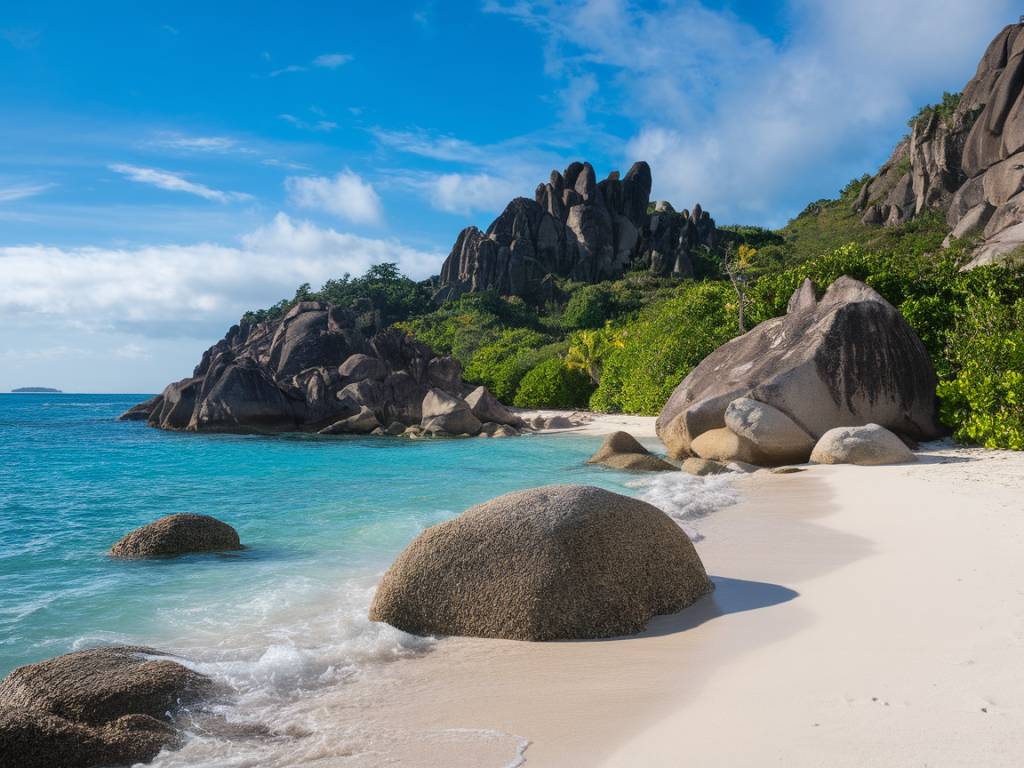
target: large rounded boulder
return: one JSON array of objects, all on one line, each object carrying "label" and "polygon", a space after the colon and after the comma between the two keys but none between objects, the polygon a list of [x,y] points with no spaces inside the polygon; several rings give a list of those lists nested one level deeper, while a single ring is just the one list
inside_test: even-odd
[{"label": "large rounded boulder", "polygon": [[242,550],[238,534],[233,527],[210,516],[186,513],[170,515],[128,533],[111,548],[110,553],[113,557],[132,559],[155,557],[169,557],[183,554]]},{"label": "large rounded boulder", "polygon": [[[768,463],[784,463],[806,457],[806,448],[833,427],[878,423],[897,433],[918,440],[936,438],[943,433],[936,416],[936,376],[926,349],[898,311],[873,289],[847,276],[831,284],[819,302],[812,284],[808,281],[794,293],[785,316],[765,321],[746,334],[726,343],[706,358],[679,384],[657,419],[657,433],[675,459],[689,456],[698,437],[712,430],[727,430],[738,437],[734,445]],[[721,460],[744,458],[721,454],[727,435],[716,435],[705,441],[715,445],[700,456]]]},{"label": "large rounded boulder", "polygon": [[472,508],[457,517],[427,529],[406,548],[384,576],[370,609],[370,618],[418,635],[457,635],[537,641],[609,637],[640,632],[653,616],[681,611],[713,588],[690,539],[668,516],[648,503],[591,486],[555,485],[507,494]]},{"label": "large rounded boulder", "polygon": [[212,681],[156,650],[141,647],[115,646],[71,653],[14,670],[0,682],[0,765],[24,768],[90,768],[94,766],[124,765],[151,761],[161,749],[175,747],[181,739],[172,719],[177,711],[210,695],[213,689]]},{"label": "large rounded boulder", "polygon": [[853,464],[871,466],[906,463],[916,461],[916,455],[892,432],[876,424],[869,424],[864,426],[836,428],[825,433],[815,446],[810,458],[812,463],[825,464]]}]

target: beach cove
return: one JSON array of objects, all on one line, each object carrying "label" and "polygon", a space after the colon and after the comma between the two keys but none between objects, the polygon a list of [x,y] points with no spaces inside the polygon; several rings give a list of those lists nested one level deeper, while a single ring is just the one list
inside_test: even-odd
[{"label": "beach cove", "polygon": [[[597,416],[571,433],[514,440],[448,440],[430,444],[383,438],[304,439],[173,435],[105,419],[124,404],[116,396],[64,398],[44,409],[73,430],[95,430],[104,448],[92,466],[139,479],[90,515],[77,515],[72,499],[102,493],[102,484],[69,474],[76,491],[48,496],[64,525],[53,542],[17,529],[4,558],[11,566],[31,559],[65,583],[42,603],[32,603],[31,568],[5,569],[4,656],[7,667],[99,643],[144,642],[183,654],[196,669],[228,682],[238,695],[217,712],[232,727],[270,726],[272,737],[191,731],[183,750],[161,753],[154,765],[517,765],[675,765],[683,754],[699,765],[816,764],[821,753],[840,766],[933,754],[938,765],[1012,765],[1023,747],[1013,726],[1021,709],[1020,676],[1011,663],[1021,644],[1023,582],[1014,567],[1024,530],[1016,500],[1024,473],[1020,454],[926,445],[917,464],[891,467],[815,466],[804,473],[641,478],[582,464],[605,432],[627,428],[656,450],[651,418]],[[366,607],[383,567],[419,530],[499,491],[546,482],[549,473],[647,498],[682,522],[716,583],[716,591],[680,614],[656,618],[640,636],[596,641],[537,643],[462,638],[422,639],[365,620]],[[236,523],[250,549],[236,555],[191,557],[177,563],[121,564],[105,559],[102,550],[135,522],[206,503],[201,478],[208,451],[222,452],[212,486],[236,499]],[[358,481],[359,452],[389,450],[398,449],[467,463],[462,488],[439,490],[393,463],[374,481],[411,484],[417,495],[372,521],[354,510],[372,501],[372,486]],[[318,483],[315,503],[279,477],[254,486],[252,475],[286,460],[290,476]],[[38,482],[72,458],[53,445],[38,454]],[[118,577],[83,576],[79,585],[69,575],[86,560]],[[264,510],[290,505],[303,509],[281,528]],[[260,439],[263,456],[228,457]],[[116,466],[130,455],[162,470]],[[46,441],[43,432],[23,423],[22,439]],[[8,495],[25,520],[26,495]],[[991,754],[978,755],[979,744],[993,744]]]}]

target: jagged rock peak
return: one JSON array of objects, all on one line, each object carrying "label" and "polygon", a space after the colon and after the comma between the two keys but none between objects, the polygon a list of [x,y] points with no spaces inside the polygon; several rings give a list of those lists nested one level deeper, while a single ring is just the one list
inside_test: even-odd
[{"label": "jagged rock peak", "polygon": [[712,217],[695,205],[693,213],[676,214],[670,207],[648,214],[653,175],[647,162],[635,162],[624,176],[613,170],[600,182],[590,162],[572,162],[561,172],[553,169],[548,180],[536,186],[533,200],[521,197],[513,200],[484,233],[474,226],[462,230],[442,268],[438,298],[442,301],[469,292],[492,290],[505,295],[543,298],[552,285],[551,276],[589,282],[616,279],[638,265],[662,275],[675,274],[686,277],[692,274],[691,252],[699,246],[714,247],[717,233]]},{"label": "jagged rock peak", "polygon": [[944,211],[952,239],[977,234],[982,239],[970,266],[999,261],[1024,243],[1024,33],[1024,22],[1006,26],[987,47],[974,76],[960,94],[947,95],[940,106],[924,110],[913,122],[911,135],[900,142],[889,161],[862,188],[854,207],[867,225],[898,225],[929,209]]}]

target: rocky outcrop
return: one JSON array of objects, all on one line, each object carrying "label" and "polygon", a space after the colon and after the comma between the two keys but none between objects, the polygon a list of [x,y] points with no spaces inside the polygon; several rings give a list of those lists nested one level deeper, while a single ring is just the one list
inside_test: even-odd
[{"label": "rocky outcrop", "polygon": [[234,432],[321,431],[328,434],[372,432],[375,428],[398,423],[407,426],[421,424],[423,399],[433,388],[459,398],[464,390],[460,363],[449,356],[435,356],[428,347],[395,328],[365,338],[352,311],[321,302],[307,301],[296,304],[280,319],[231,327],[225,338],[206,351],[191,377],[169,385],[162,394],[127,411],[121,419],[145,420],[152,426],[170,430]]},{"label": "rocky outcrop", "polygon": [[427,529],[405,549],[384,576],[370,609],[370,617],[415,634],[461,635],[535,641],[607,637],[640,632],[653,616],[682,610],[713,588],[689,538],[665,513],[642,501],[593,487],[562,485],[511,493],[470,509],[453,519]]},{"label": "rocky outcrop", "polygon": [[652,454],[631,435],[625,432],[617,431],[608,436],[598,451],[586,463],[603,465],[610,468],[631,471],[676,471],[678,468]]},{"label": "rocky outcrop", "polygon": [[862,213],[865,224],[898,225],[929,209],[944,211],[953,239],[976,234],[982,241],[970,266],[1001,261],[1024,243],[1024,51],[1024,23],[1004,27],[985,51],[974,76],[959,96],[946,97],[942,105],[925,109],[914,121],[910,137],[899,144],[892,157],[862,189],[854,208]]},{"label": "rocky outcrop", "polygon": [[238,535],[233,527],[210,516],[184,513],[167,516],[128,533],[111,548],[110,556],[129,559],[174,556],[184,554],[238,550],[242,548]]},{"label": "rocky outcrop", "polygon": [[495,398],[485,386],[479,386],[466,396],[465,400],[470,407],[473,414],[480,422],[486,423],[490,422],[500,425],[505,425],[519,429],[524,425],[523,419],[512,413],[501,403]]},{"label": "rocky outcrop", "polygon": [[590,283],[618,278],[639,265],[657,274],[692,276],[691,255],[697,247],[715,245],[717,232],[714,221],[698,204],[691,212],[676,213],[666,204],[660,204],[652,215],[648,213],[652,180],[650,168],[645,162],[636,162],[622,179],[617,171],[598,183],[592,165],[575,161],[562,172],[552,171],[549,181],[538,185],[533,199],[515,198],[484,233],[474,226],[462,230],[441,270],[438,300],[442,301],[469,292],[490,291],[540,300],[549,296],[552,276]]},{"label": "rocky outcrop", "polygon": [[90,768],[94,766],[124,765],[151,761],[161,749],[174,747],[180,739],[171,717],[178,710],[209,695],[213,687],[210,679],[191,670],[157,650],[139,647],[117,646],[75,652],[16,669],[0,682],[0,765],[27,768]]},{"label": "rocky outcrop", "polygon": [[890,431],[876,424],[868,424],[863,426],[853,427],[840,427],[828,431],[817,442],[810,457],[811,463],[826,464],[853,464],[871,466],[912,462],[917,459],[903,441]]},{"label": "rocky outcrop", "polygon": [[719,461],[739,460],[761,465],[806,460],[812,445],[801,436],[816,440],[833,427],[877,423],[913,439],[933,439],[942,433],[936,415],[934,369],[924,346],[896,309],[868,286],[846,276],[833,283],[818,302],[810,282],[796,290],[787,315],[763,322],[748,333],[724,344],[698,365],[675,390],[656,421],[657,433],[675,459],[695,454]]},{"label": "rocky outcrop", "polygon": [[430,390],[425,396],[421,405],[423,431],[428,434],[441,435],[476,435],[481,431],[482,423],[474,414],[468,402],[437,388]]}]

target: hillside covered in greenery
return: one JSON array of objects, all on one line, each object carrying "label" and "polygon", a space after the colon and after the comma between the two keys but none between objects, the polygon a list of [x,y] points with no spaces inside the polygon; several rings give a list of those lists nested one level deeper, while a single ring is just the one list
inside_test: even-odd
[{"label": "hillside covered in greenery", "polygon": [[745,328],[785,312],[789,295],[809,276],[820,289],[843,274],[865,281],[899,309],[927,346],[940,378],[941,414],[959,440],[994,446],[1024,449],[1024,269],[992,265],[961,272],[973,244],[968,240],[941,248],[947,230],[939,215],[924,215],[898,227],[880,228],[863,225],[851,207],[863,179],[850,183],[836,199],[816,201],[779,231],[750,227],[724,227],[727,242],[703,255],[709,267],[703,278],[682,280],[636,272],[616,281],[588,285],[562,281],[558,283],[559,298],[537,307],[517,298],[477,292],[435,307],[429,282],[418,283],[401,275],[393,265],[376,265],[365,276],[330,281],[317,292],[304,285],[293,298],[243,319],[251,322],[278,316],[297,300],[320,299],[361,309],[371,317],[368,325],[401,327],[440,353],[450,353],[463,364],[466,381],[486,385],[499,399],[521,407],[588,408],[599,411],[656,415],[679,381],[710,352],[740,333],[741,307]]}]

